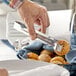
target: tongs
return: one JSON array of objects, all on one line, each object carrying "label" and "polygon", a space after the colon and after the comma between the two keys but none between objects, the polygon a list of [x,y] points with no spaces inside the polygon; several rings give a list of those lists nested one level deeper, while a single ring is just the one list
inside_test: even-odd
[{"label": "tongs", "polygon": [[[62,46],[59,44],[58,43],[57,41],[59,41],[54,38],[49,38],[44,34],[36,30],[35,30],[37,35],[37,39],[38,38],[48,44],[52,46],[53,46],[54,50],[61,51],[62,50]],[[13,25],[14,29],[15,29],[20,32],[24,33],[24,34],[29,36],[29,35],[28,31],[26,27],[22,22],[16,21],[14,23],[14,27]]]}]

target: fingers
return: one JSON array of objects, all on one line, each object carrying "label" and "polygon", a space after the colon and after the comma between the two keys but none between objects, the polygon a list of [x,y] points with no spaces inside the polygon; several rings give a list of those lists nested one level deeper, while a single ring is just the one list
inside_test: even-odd
[{"label": "fingers", "polygon": [[32,18],[33,17],[28,17],[31,19],[24,20],[24,21],[26,25],[30,36],[33,41],[36,37],[36,35],[34,27],[34,22]]},{"label": "fingers", "polygon": [[37,25],[41,25],[40,22],[40,18],[35,21],[35,22]]},{"label": "fingers", "polygon": [[6,69],[0,69],[0,76],[8,76],[8,73]]},{"label": "fingers", "polygon": [[49,18],[48,13],[46,13],[47,21],[47,28],[50,24],[50,22]]},{"label": "fingers", "polygon": [[41,32],[45,33],[46,31],[47,26],[48,27],[50,23],[49,22],[49,18],[46,10],[43,10],[42,14],[40,18],[41,18],[40,23],[41,21]]}]

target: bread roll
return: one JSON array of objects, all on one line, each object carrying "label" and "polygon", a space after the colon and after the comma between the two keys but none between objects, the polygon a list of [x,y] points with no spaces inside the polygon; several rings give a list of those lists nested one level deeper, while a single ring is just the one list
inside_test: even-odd
[{"label": "bread roll", "polygon": [[51,57],[47,54],[41,54],[38,58],[38,60],[46,62],[50,62]]},{"label": "bread roll", "polygon": [[38,55],[36,53],[30,52],[28,53],[27,54],[28,58],[31,59],[38,60]]},{"label": "bread roll", "polygon": [[46,54],[50,56],[52,56],[53,52],[47,50],[43,50],[42,49],[41,54]]},{"label": "bread roll", "polygon": [[62,55],[66,55],[70,50],[70,45],[67,41],[63,40],[59,40],[58,43],[58,45],[59,43],[62,47],[61,51],[57,51],[57,50],[54,51],[56,54],[61,56]]},{"label": "bread roll", "polygon": [[57,56],[53,58],[49,61],[52,63],[59,64],[65,64],[65,59],[63,57]]}]

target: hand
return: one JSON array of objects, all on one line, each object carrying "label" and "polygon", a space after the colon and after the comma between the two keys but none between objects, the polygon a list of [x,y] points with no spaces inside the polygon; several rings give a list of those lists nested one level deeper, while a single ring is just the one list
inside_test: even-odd
[{"label": "hand", "polygon": [[46,8],[38,4],[28,0],[25,0],[22,4],[18,9],[18,11],[20,14],[20,15],[22,18],[25,24],[26,25],[32,40],[34,40],[36,37],[36,35],[34,27],[34,23],[39,24],[37,25],[41,25],[41,32],[44,33],[46,32],[46,27],[49,26],[49,20]]},{"label": "hand", "polygon": [[0,76],[8,76],[8,73],[6,69],[0,69]]}]

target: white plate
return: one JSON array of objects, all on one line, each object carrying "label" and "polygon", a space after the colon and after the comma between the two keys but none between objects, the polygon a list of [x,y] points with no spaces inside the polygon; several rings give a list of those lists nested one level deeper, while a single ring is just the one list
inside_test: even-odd
[{"label": "white plate", "polygon": [[12,70],[21,70],[26,69],[24,70],[34,69],[34,68],[46,65],[50,64],[49,63],[38,61],[32,60],[28,59],[30,60],[27,59],[25,60],[12,60],[0,61],[0,67],[7,68],[5,69]]},{"label": "white plate", "polygon": [[12,76],[10,75],[14,76],[14,74],[15,74],[29,70],[42,66],[48,65],[49,63],[42,62],[33,60],[8,60],[4,61],[0,61],[0,68],[4,68],[8,70],[9,74],[9,76]]},{"label": "white plate", "polygon": [[[8,70],[9,76],[51,76],[49,75],[56,76],[70,76],[68,71],[62,67],[59,66],[54,64],[49,65],[49,63],[39,61],[31,60],[9,60],[7,61],[1,61],[0,64],[0,68],[4,68]],[[43,66],[45,67],[42,67]]]}]

